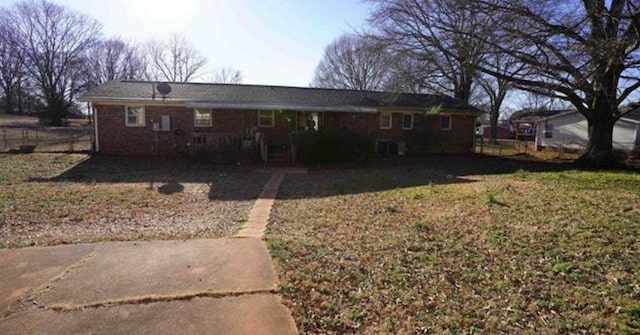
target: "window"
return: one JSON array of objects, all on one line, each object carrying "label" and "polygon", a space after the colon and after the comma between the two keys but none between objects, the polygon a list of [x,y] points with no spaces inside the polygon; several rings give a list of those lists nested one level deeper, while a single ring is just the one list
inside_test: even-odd
[{"label": "window", "polygon": [[258,126],[261,127],[274,127],[275,123],[275,115],[274,111],[258,111]]},{"label": "window", "polygon": [[384,113],[380,114],[380,129],[392,129],[392,115],[389,113]]},{"label": "window", "polygon": [[440,129],[444,131],[448,131],[452,129],[452,121],[451,116],[441,116],[440,119]]},{"label": "window", "polygon": [[414,125],[414,115],[412,114],[403,114],[402,120],[403,124],[403,128],[404,130],[408,130],[413,129]]},{"label": "window", "polygon": [[195,109],[194,112],[194,126],[197,127],[211,127],[212,125],[212,111],[210,110],[203,110]]},{"label": "window", "polygon": [[143,106],[126,106],[125,108],[126,118],[125,122],[126,126],[131,127],[145,127],[145,112]]},{"label": "window", "polygon": [[544,136],[546,138],[553,138],[553,124],[547,123],[545,123]]}]

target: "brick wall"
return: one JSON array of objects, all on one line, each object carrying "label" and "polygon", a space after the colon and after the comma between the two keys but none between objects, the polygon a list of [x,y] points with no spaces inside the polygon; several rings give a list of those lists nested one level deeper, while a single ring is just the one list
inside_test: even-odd
[{"label": "brick wall", "polygon": [[[97,111],[99,142],[100,153],[119,155],[156,155],[156,136],[157,134],[158,154],[169,155],[177,154],[179,145],[185,145],[185,140],[174,134],[173,130],[186,127],[188,123],[193,124],[192,117],[186,118],[187,111],[183,108],[177,107],[159,107],[145,106],[145,127],[125,127],[125,111],[124,106],[99,105],[95,107]],[[154,132],[152,128],[152,120],[160,123],[161,115],[171,115],[171,132]]]},{"label": "brick wall", "polygon": [[383,140],[402,141],[406,142],[408,153],[467,153],[472,151],[475,126],[475,117],[462,115],[451,115],[452,130],[440,130],[440,115],[426,115],[422,113],[414,113],[414,129],[407,130],[403,129],[403,113],[392,113],[392,129],[380,129],[380,114],[328,113],[324,117],[326,129],[353,131],[369,135],[375,140]]},{"label": "brick wall", "polygon": [[[145,106],[145,127],[125,127],[125,105],[93,105],[97,109],[100,152],[106,154],[119,155],[148,156],[156,154],[156,142],[158,154],[164,156],[179,155],[188,151],[187,142],[192,132],[205,133],[250,133],[257,125],[257,115],[256,111],[212,110],[212,127],[194,127],[194,114],[192,108],[167,106]],[[171,126],[169,131],[153,131],[152,122],[160,123],[162,115],[169,115]]]},{"label": "brick wall", "polygon": [[[125,127],[125,105],[94,105],[97,111],[100,152],[105,154],[120,155],[149,156],[158,154],[164,156],[179,155],[188,152],[187,142],[193,132],[206,133],[243,133],[247,134],[257,131],[265,134],[270,145],[288,146],[288,133],[300,129],[301,113],[293,111],[275,111],[274,127],[258,127],[258,111],[228,110],[212,110],[212,127],[195,127],[192,108],[169,106],[145,106],[145,125],[141,127]],[[409,153],[433,152],[449,152],[456,153],[469,152],[473,145],[473,134],[475,127],[475,118],[471,116],[452,115],[452,128],[449,132],[440,130],[440,120],[438,115],[425,115],[421,113],[414,114],[414,130],[402,130],[402,113],[392,113],[392,129],[380,129],[380,114],[326,112],[321,114],[319,118],[320,127],[326,129],[354,131],[366,134],[375,139],[405,141]],[[161,122],[162,115],[170,115],[171,131],[153,132],[152,122]]]}]

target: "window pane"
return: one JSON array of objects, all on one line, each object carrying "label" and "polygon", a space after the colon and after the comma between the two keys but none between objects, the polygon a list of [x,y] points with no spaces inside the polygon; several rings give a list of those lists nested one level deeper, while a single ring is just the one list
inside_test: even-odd
[{"label": "window pane", "polygon": [[126,106],[126,124],[129,125],[144,125],[144,111],[143,107],[132,107],[128,106],[127,108]]},{"label": "window pane", "polygon": [[449,116],[441,116],[440,121],[441,119],[441,129],[444,130],[450,130],[451,128],[451,117]]},{"label": "window pane", "polygon": [[194,118],[195,126],[211,126],[212,122],[212,111],[208,110],[197,110],[197,108],[194,112]]},{"label": "window pane", "polygon": [[545,138],[553,138],[553,124],[545,124],[545,129],[544,134]]},{"label": "window pane", "polygon": [[275,123],[275,113],[272,111],[258,111],[258,125],[264,127],[273,127]]},{"label": "window pane", "polygon": [[413,115],[411,114],[404,114],[403,117],[403,128],[405,129],[409,129],[413,128]]},{"label": "window pane", "polygon": [[384,129],[388,129],[392,127],[392,123],[391,114],[381,114],[380,125],[380,127]]}]

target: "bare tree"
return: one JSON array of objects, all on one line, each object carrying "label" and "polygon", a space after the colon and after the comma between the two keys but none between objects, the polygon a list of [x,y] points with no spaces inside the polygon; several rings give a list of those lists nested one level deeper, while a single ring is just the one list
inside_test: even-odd
[{"label": "bare tree", "polygon": [[21,53],[21,60],[28,75],[38,88],[47,106],[45,117],[54,125],[61,125],[68,114],[74,98],[81,88],[78,67],[83,66],[85,51],[93,47],[100,38],[101,26],[94,20],[84,15],[67,9],[61,6],[41,0],[42,1],[27,1],[16,4],[9,9],[2,10],[0,14],[1,25],[6,26],[7,30],[5,43]]},{"label": "bare tree", "polygon": [[217,83],[240,84],[242,83],[242,75],[239,70],[228,67],[220,68],[215,70],[212,76],[212,82]]},{"label": "bare tree", "polygon": [[100,42],[89,53],[87,70],[88,84],[94,86],[112,80],[143,80],[147,78],[147,63],[145,58],[135,46],[118,38],[111,38]]},{"label": "bare tree", "polygon": [[[20,50],[13,47],[8,43],[0,43],[0,87],[3,93],[5,106],[5,112],[10,113],[14,110],[17,98],[20,93],[22,83],[25,78],[25,69],[21,59]],[[7,41],[8,37],[8,31],[9,27],[6,27],[6,22],[0,20],[0,40]]]},{"label": "bare tree", "polygon": [[[485,106],[490,116],[493,141],[497,136],[497,127],[502,105],[508,93],[514,87],[508,81],[489,75],[480,73],[477,69],[477,63],[486,62],[494,64],[501,73],[521,70],[519,64],[509,57],[492,53],[484,42],[469,38],[468,35],[479,34],[483,36],[491,36],[491,22],[486,16],[478,14],[470,5],[473,0],[369,0],[376,5],[370,20],[380,39],[386,42],[390,48],[410,59],[411,67],[403,66],[397,67],[401,74],[400,78],[393,81],[409,82],[414,86],[421,87],[423,91],[448,94],[466,103],[479,106]],[[505,40],[501,43],[511,43]]]},{"label": "bare tree", "polygon": [[465,37],[465,33],[480,32],[486,29],[484,18],[477,16],[466,8],[467,0],[369,0],[375,5],[370,20],[373,28],[378,32],[378,36],[392,49],[413,59],[417,66],[419,79],[429,91],[449,94],[466,103],[470,102],[472,87],[477,76],[477,71],[474,65],[484,56],[479,42]]},{"label": "bare tree", "polygon": [[148,47],[150,77],[154,80],[165,80],[171,82],[188,82],[197,78],[208,60],[200,53],[193,44],[183,36],[178,34],[173,34],[165,41],[160,41],[156,40],[149,42]]},{"label": "bare tree", "polygon": [[[635,0],[575,0],[562,2],[547,0],[532,2],[520,0],[516,1],[476,0],[474,4],[476,13],[492,18],[494,38],[468,33],[466,37],[483,43],[496,52],[508,55],[522,64],[526,71],[518,73],[499,73],[492,64],[482,63],[478,68],[484,72],[509,81],[518,87],[536,93],[571,102],[587,119],[589,128],[589,140],[586,151],[579,161],[591,165],[610,164],[613,160],[612,136],[614,123],[625,113],[620,107],[640,85],[640,4]],[[505,46],[500,43],[501,39],[512,40],[516,43]]]},{"label": "bare tree", "polygon": [[[487,99],[490,124],[490,141],[496,141],[498,134],[498,122],[501,115],[501,108],[510,91],[514,90],[514,84],[502,77],[498,77],[484,73],[480,73],[477,77],[476,82],[481,89],[483,94]],[[498,53],[486,52],[482,59],[482,63],[491,64],[496,71],[501,74],[514,74],[523,71],[523,65],[508,55]],[[509,41],[503,41],[504,45]]]},{"label": "bare tree", "polygon": [[315,75],[310,85],[314,87],[346,89],[361,90],[380,90],[384,89],[389,73],[390,58],[383,45],[368,37],[348,34],[340,37],[335,40],[326,47],[323,57],[315,71]]},{"label": "bare tree", "polygon": [[389,73],[388,77],[384,85],[384,90],[392,92],[425,93],[433,93],[435,92],[430,85],[428,79],[428,75],[430,72],[426,69],[425,64],[400,52],[392,53],[390,52],[391,55],[388,69]]}]

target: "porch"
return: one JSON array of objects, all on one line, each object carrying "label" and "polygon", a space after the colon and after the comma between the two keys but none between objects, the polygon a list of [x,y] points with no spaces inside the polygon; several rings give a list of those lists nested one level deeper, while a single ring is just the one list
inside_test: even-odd
[{"label": "porch", "polygon": [[275,141],[269,141],[264,133],[258,132],[252,134],[240,133],[222,133],[194,132],[190,134],[187,146],[189,155],[193,157],[215,162],[228,163],[262,163],[276,165],[288,165],[293,163],[291,146],[289,141],[283,142],[279,139]]}]

